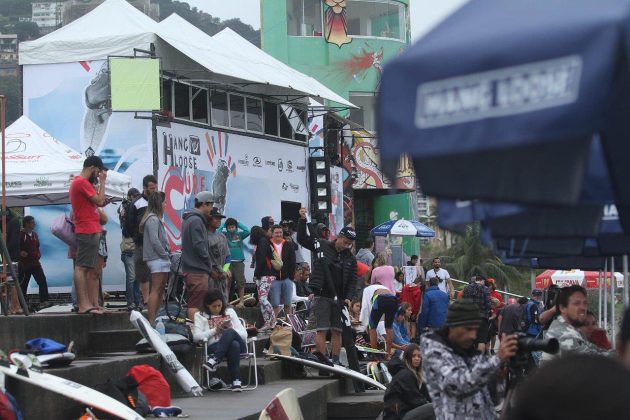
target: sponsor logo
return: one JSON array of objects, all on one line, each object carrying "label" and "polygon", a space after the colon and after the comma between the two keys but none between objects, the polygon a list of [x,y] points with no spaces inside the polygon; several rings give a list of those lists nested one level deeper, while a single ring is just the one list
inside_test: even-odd
[{"label": "sponsor logo", "polygon": [[257,156],[253,158],[253,166],[256,167],[262,167],[262,161],[260,157]]},{"label": "sponsor logo", "polygon": [[306,166],[296,166],[296,169],[302,172],[305,172],[306,170]]},{"label": "sponsor logo", "polygon": [[282,189],[283,191],[287,191],[289,186],[285,183],[282,184]]},{"label": "sponsor logo", "polygon": [[242,166],[248,167],[249,165],[249,159],[247,153],[244,157],[244,159],[238,160],[238,163]]},{"label": "sponsor logo", "polygon": [[7,188],[11,188],[20,189],[22,188],[22,182],[20,181],[11,181],[6,183]]},{"label": "sponsor logo", "polygon": [[271,160],[267,160],[266,162],[265,160],[265,165],[268,166],[276,166],[276,162]]},{"label": "sponsor logo", "polygon": [[615,205],[614,204],[604,205],[603,215],[602,220],[607,221],[609,221],[618,220],[618,210],[617,210]]},{"label": "sponsor logo", "polygon": [[300,192],[299,191],[299,186],[295,184],[290,184],[290,187],[294,193]]},{"label": "sponsor logo", "polygon": [[541,61],[512,67],[504,68],[425,83],[418,86],[416,100],[415,124],[417,128],[422,129],[519,114],[570,104],[578,99],[582,68],[582,57],[575,55],[545,61]]},{"label": "sponsor logo", "polygon": [[193,135],[181,137],[166,132],[162,132],[163,164],[176,167],[194,169],[198,169],[198,157],[200,154],[200,141],[198,137]]},{"label": "sponsor logo", "polygon": [[280,157],[277,162],[277,167],[279,172],[282,172],[284,168],[284,164],[282,159]]},{"label": "sponsor logo", "polygon": [[52,182],[50,181],[48,177],[37,177],[34,183],[34,187],[39,187],[52,186]]},{"label": "sponsor logo", "polygon": [[293,171],[293,162],[290,160],[288,160],[286,166],[287,172],[292,173]]}]

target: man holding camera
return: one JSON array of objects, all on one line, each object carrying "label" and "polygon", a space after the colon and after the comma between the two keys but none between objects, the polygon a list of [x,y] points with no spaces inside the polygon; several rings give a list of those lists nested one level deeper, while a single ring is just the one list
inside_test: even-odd
[{"label": "man holding camera", "polygon": [[421,342],[423,369],[429,393],[433,402],[436,418],[447,420],[486,419],[497,419],[495,407],[490,394],[489,385],[504,363],[516,355],[518,348],[517,336],[513,335],[503,337],[496,355],[487,355],[478,352],[475,346],[478,330],[483,320],[478,306],[470,300],[463,299],[453,303],[448,309],[445,326],[441,329],[424,336]]},{"label": "man holding camera", "polygon": [[[587,299],[587,293],[585,289],[578,285],[562,288],[557,301],[557,307],[560,314],[553,321],[545,335],[545,338],[557,338],[560,348],[558,356],[571,352],[593,354],[607,354],[610,352],[598,347],[592,343],[580,332],[578,328],[584,325],[587,317],[588,304]],[[543,361],[550,360],[556,356],[545,352],[543,353]]]}]

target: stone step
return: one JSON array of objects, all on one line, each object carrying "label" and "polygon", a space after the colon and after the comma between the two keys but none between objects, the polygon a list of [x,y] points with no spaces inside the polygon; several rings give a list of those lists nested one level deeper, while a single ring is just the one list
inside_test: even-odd
[{"label": "stone step", "polygon": [[116,330],[92,331],[88,332],[88,344],[87,351],[89,355],[117,352],[135,351],[135,346],[142,337],[140,333],[137,329],[118,329]]},{"label": "stone step", "polygon": [[328,419],[345,420],[349,420],[353,419],[360,420],[375,420],[383,410],[383,403],[384,391],[369,390],[364,393],[339,396],[327,402]]}]

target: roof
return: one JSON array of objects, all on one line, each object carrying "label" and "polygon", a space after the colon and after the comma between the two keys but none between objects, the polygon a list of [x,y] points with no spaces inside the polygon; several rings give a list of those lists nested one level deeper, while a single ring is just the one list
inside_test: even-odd
[{"label": "roof", "polygon": [[[271,95],[287,95],[304,94],[312,97],[330,100],[346,106],[355,107],[351,103],[316,80],[279,61],[250,43],[228,28],[213,37],[208,35],[174,13],[158,24],[124,0],[107,0],[91,12],[63,27],[37,40],[20,43],[19,59],[21,65],[59,63],[98,60],[104,60],[111,56],[131,56],[134,48],[147,49],[151,43],[155,44],[158,55],[170,66],[192,79],[205,79],[221,83],[244,82],[254,83],[254,91]],[[190,61],[174,58],[173,49],[189,59],[199,69],[190,69]]]}]

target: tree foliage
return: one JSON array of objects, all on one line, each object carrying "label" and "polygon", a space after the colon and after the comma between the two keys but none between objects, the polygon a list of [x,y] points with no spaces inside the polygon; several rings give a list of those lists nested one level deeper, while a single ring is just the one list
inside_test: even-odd
[{"label": "tree foliage", "polygon": [[4,95],[7,99],[6,125],[9,125],[20,117],[20,107],[21,93],[19,77],[17,76],[13,76],[3,75],[0,79],[0,95]]}]

